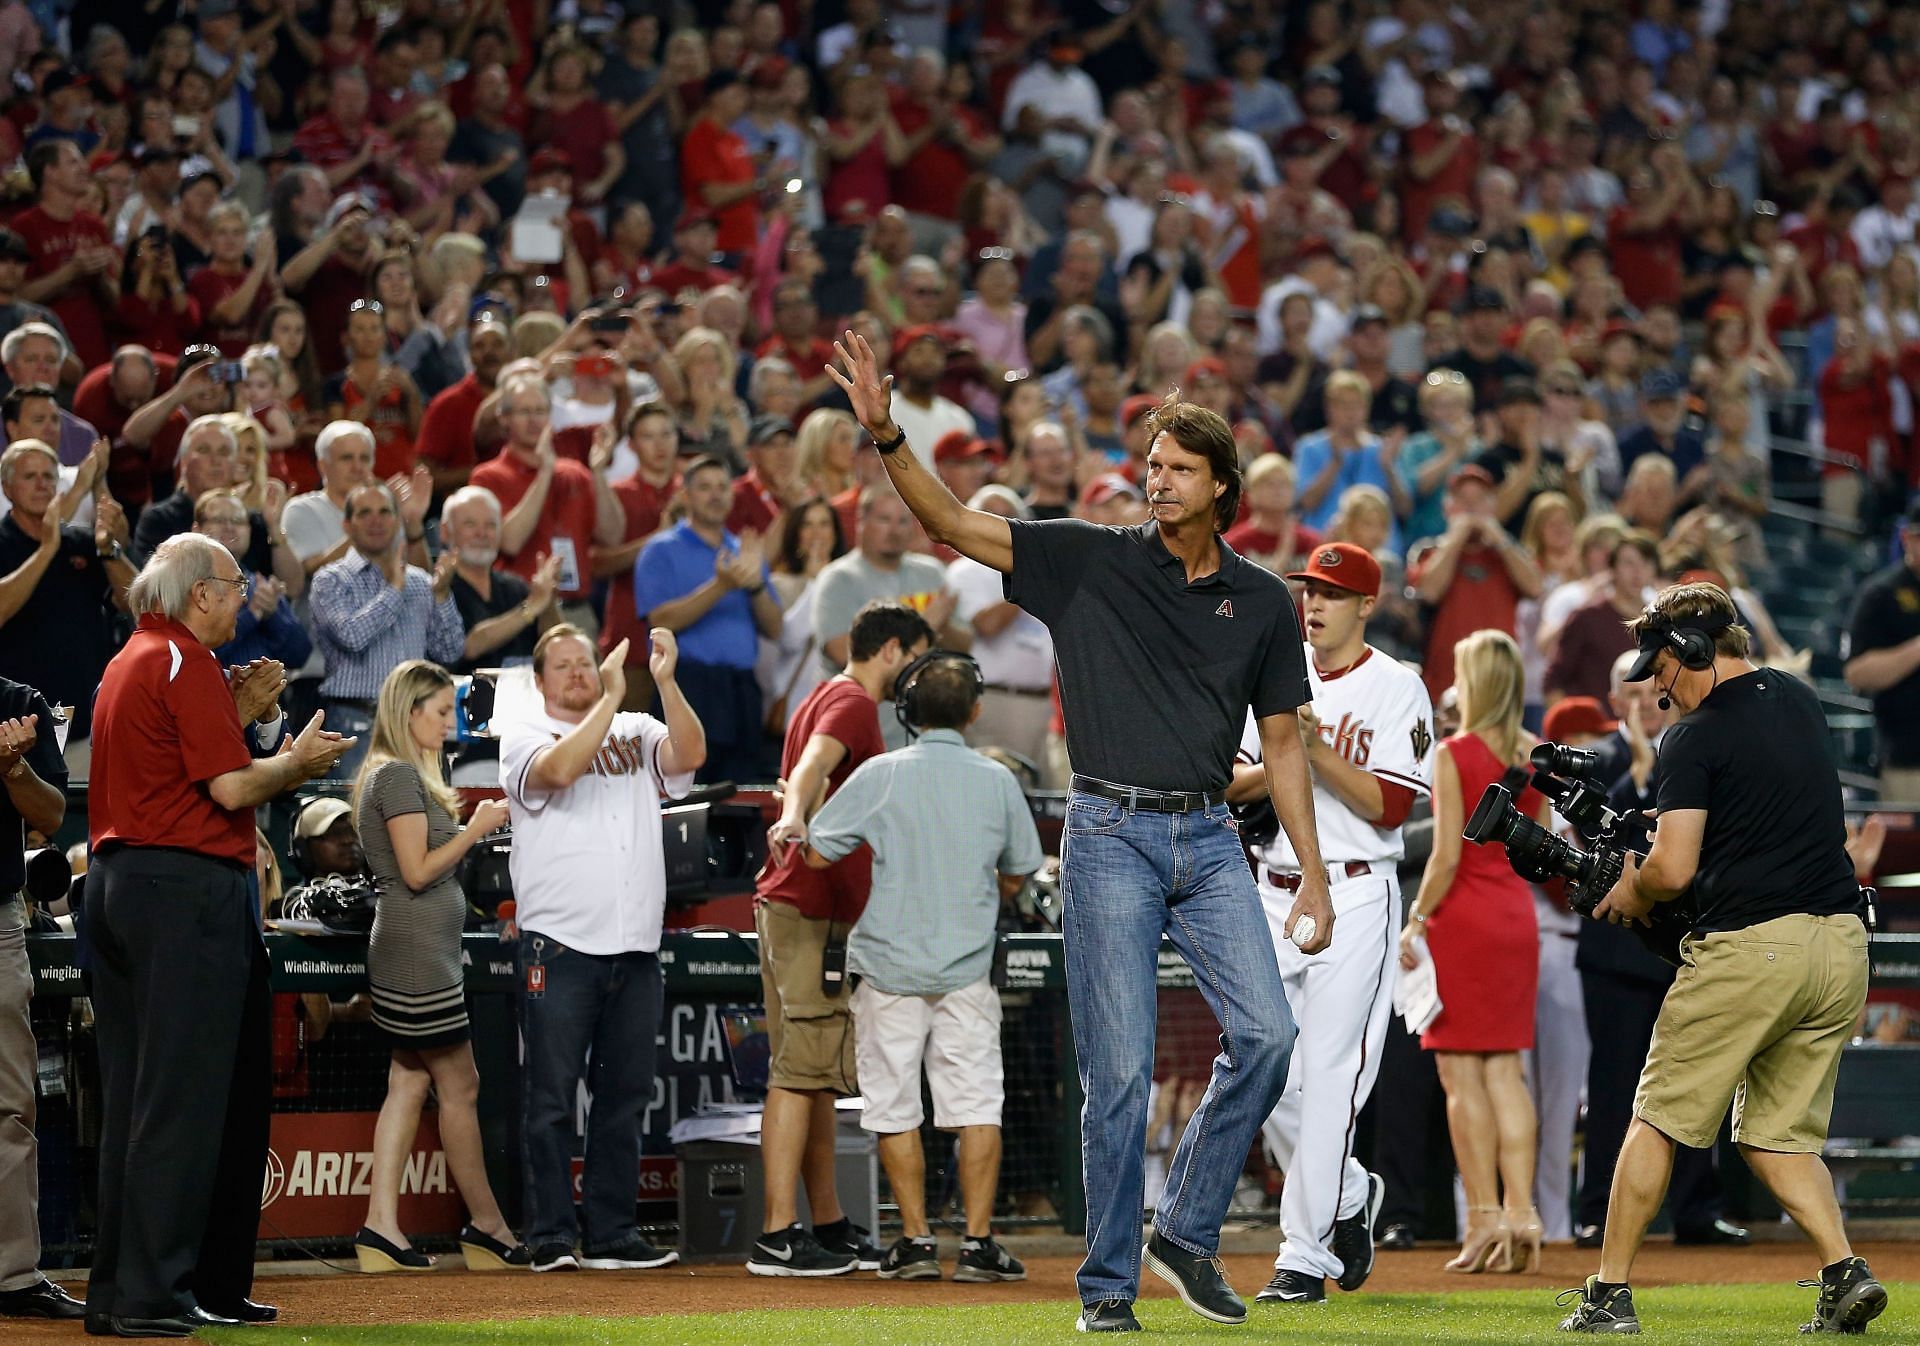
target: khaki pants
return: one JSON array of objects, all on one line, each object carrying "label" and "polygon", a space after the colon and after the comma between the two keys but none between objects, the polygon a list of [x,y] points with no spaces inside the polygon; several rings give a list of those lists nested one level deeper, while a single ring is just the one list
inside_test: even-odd
[{"label": "khaki pants", "polygon": [[1884,803],[1909,804],[1920,805],[1920,767],[1897,767],[1887,766],[1879,771],[1879,788],[1880,800]]},{"label": "khaki pants", "polygon": [[1661,1007],[1635,1101],[1634,1114],[1680,1144],[1710,1148],[1731,1102],[1735,1141],[1769,1151],[1818,1154],[1826,1139],[1840,1057],[1864,1007],[1868,976],[1867,935],[1859,916],[1792,914],[1738,930],[1688,937],[1682,944],[1683,964]]},{"label": "khaki pants", "polygon": [[[757,905],[756,918],[769,1048],[769,1086],[798,1092],[827,1091],[849,1097],[858,1091],[855,1046],[849,996],[845,986],[829,996],[822,985],[823,957],[829,934],[829,920],[806,917],[791,903],[767,900]],[[849,926],[838,922],[842,942]]]},{"label": "khaki pants", "polygon": [[11,893],[0,899],[0,1292],[26,1288],[42,1279],[37,1267],[41,1249],[37,1220],[37,1144],[35,1139],[37,1050],[28,1016],[33,984],[24,938],[24,905]]},{"label": "khaki pants", "polygon": [[980,715],[965,737],[973,748],[999,747],[1023,756],[1044,774],[1047,734],[1051,713],[1051,697],[1044,692],[1031,694],[990,687],[982,692]]}]

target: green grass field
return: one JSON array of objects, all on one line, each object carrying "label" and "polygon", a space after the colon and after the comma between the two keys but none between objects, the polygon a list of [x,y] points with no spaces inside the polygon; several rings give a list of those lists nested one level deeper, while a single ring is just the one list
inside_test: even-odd
[{"label": "green grass field", "polygon": [[[560,1317],[518,1321],[377,1327],[292,1327],[282,1330],[304,1346],[461,1346],[465,1343],[522,1343],[526,1346],[743,1346],[1009,1346],[1077,1340],[1071,1304],[1023,1303],[997,1307],[746,1312],[620,1319]],[[1139,1307],[1141,1322],[1154,1339],[1185,1342],[1322,1341],[1400,1346],[1454,1343],[1507,1343],[1564,1341],[1554,1329],[1564,1311],[1554,1306],[1552,1290],[1422,1295],[1375,1295],[1336,1300],[1325,1306],[1271,1309],[1256,1305],[1244,1329],[1205,1324],[1172,1299],[1152,1299]],[[1689,1286],[1651,1289],[1635,1294],[1645,1336],[1693,1346],[1729,1346],[1792,1341],[1810,1314],[1813,1291],[1773,1286]],[[1870,1328],[1870,1339],[1890,1343],[1920,1343],[1920,1284],[1891,1284],[1892,1308]],[[231,1330],[206,1334],[222,1346],[259,1341],[259,1333]]]}]

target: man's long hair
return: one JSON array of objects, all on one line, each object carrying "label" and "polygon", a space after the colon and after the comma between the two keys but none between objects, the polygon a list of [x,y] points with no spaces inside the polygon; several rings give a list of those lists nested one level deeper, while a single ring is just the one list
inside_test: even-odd
[{"label": "man's long hair", "polygon": [[1213,479],[1227,488],[1215,500],[1215,532],[1223,533],[1232,526],[1238,515],[1243,479],[1236,442],[1226,420],[1212,410],[1181,400],[1179,388],[1174,388],[1148,415],[1149,444],[1164,432],[1183,450],[1207,458]]}]

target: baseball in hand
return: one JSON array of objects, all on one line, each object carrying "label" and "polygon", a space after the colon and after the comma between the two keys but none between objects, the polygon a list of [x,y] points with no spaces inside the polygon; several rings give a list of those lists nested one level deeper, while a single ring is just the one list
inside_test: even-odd
[{"label": "baseball in hand", "polygon": [[1317,924],[1311,915],[1302,915],[1295,923],[1289,937],[1298,947],[1303,948],[1314,939],[1317,933]]}]

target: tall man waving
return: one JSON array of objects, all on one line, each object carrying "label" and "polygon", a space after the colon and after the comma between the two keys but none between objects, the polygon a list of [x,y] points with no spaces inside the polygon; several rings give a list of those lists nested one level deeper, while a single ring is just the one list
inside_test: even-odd
[{"label": "tall man waving", "polygon": [[1131,1306],[1138,1291],[1144,1150],[1154,1043],[1157,950],[1165,934],[1186,960],[1223,1031],[1210,1082],[1177,1147],[1143,1256],[1197,1314],[1220,1323],[1244,1322],[1247,1308],[1226,1281],[1216,1256],[1221,1223],[1249,1146],[1280,1095],[1296,1030],[1275,962],[1272,937],[1224,799],[1248,708],[1257,719],[1271,798],[1304,873],[1285,931],[1309,954],[1330,944],[1334,917],[1315,833],[1311,781],[1294,711],[1309,698],[1300,628],[1285,583],[1232,552],[1217,536],[1236,511],[1241,483],[1232,433],[1220,416],[1170,397],[1153,412],[1147,483],[1153,518],[1136,528],[1106,528],[1075,520],[1023,522],[964,507],[906,445],[889,411],[890,387],[866,341],[848,333],[830,371],[877,445],[893,484],[933,539],[1005,574],[1006,597],[1047,624],[1054,638],[1073,774],[1063,846],[1064,932],[1076,1054],[1086,1102],[1082,1118],[1089,1252],[1078,1273],[1082,1331],[1139,1331]]}]

